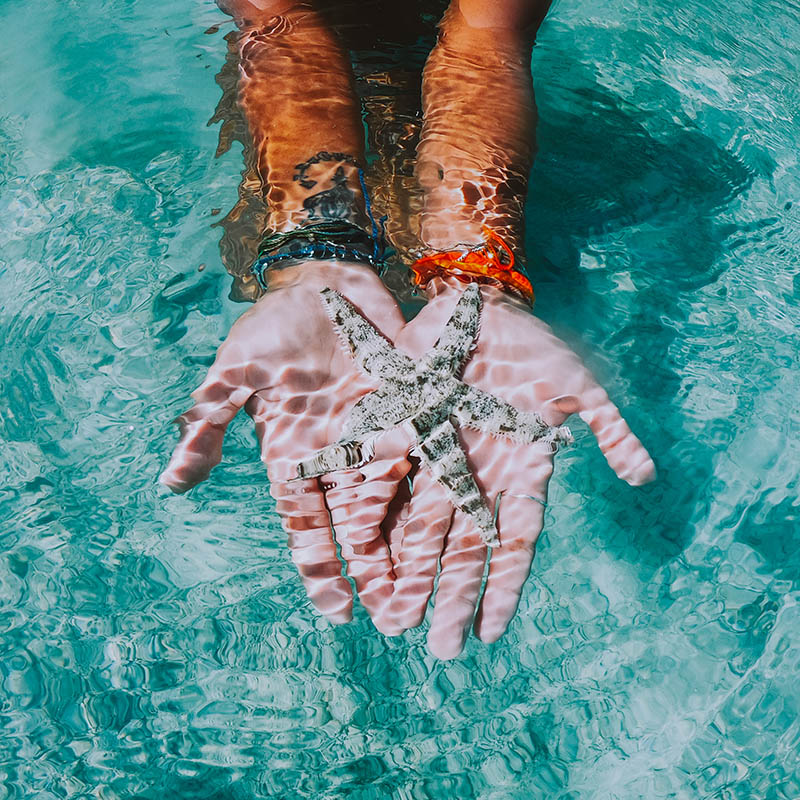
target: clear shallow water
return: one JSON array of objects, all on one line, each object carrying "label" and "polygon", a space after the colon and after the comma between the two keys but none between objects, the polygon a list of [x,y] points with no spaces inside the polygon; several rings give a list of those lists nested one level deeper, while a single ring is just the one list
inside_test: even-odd
[{"label": "clear shallow water", "polygon": [[529,239],[540,314],[586,357],[656,458],[661,480],[639,491],[617,481],[586,437],[559,456],[545,528],[532,575],[508,635],[491,648],[472,640],[461,660],[443,665],[426,654],[422,629],[390,641],[376,634],[362,611],[351,625],[335,629],[312,612],[290,562],[246,419],[234,424],[220,468],[189,497],[171,497],[154,483],[176,436],[170,425],[242,306],[227,300],[230,280],[221,267],[211,209],[233,206],[242,161],[237,147],[216,161],[217,130],[205,126],[220,96],[213,78],[224,59],[227,22],[211,3],[50,3],[43,7],[7,0],[1,6],[5,56],[0,63],[0,381],[0,475],[0,671],[0,797],[381,798],[794,798],[800,797],[798,477],[797,342],[800,295],[798,188],[800,9],[796,3],[561,3],[546,22],[534,55],[540,148],[529,206]]}]

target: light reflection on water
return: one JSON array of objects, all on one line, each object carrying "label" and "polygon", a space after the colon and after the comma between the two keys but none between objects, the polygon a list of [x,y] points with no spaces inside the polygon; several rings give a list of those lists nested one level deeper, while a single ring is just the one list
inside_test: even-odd
[{"label": "light reflection on water", "polygon": [[170,497],[154,483],[175,436],[169,425],[242,306],[229,302],[230,279],[221,269],[212,209],[232,207],[242,164],[238,146],[216,161],[217,129],[204,127],[220,96],[213,78],[224,60],[227,23],[211,3],[52,5],[42,15],[18,0],[0,8],[7,36],[0,85],[0,278],[2,338],[0,626],[2,797],[339,797],[794,798],[800,795],[797,671],[800,666],[796,348],[798,303],[797,126],[800,19],[790,3],[650,5],[585,3],[557,5],[534,53],[540,145],[529,203],[529,238],[540,314],[586,357],[657,459],[661,480],[641,491],[617,482],[589,441],[560,454],[536,566],[508,635],[491,648],[472,640],[461,660],[443,665],[427,655],[421,630],[390,641],[375,633],[362,611],[351,625],[335,629],[312,612],[290,563],[246,420],[235,423],[213,479],[186,497]]}]

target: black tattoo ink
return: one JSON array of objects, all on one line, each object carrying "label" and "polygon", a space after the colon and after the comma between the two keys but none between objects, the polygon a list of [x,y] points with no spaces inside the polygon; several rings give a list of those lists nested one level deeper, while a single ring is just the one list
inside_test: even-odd
[{"label": "black tattoo ink", "polygon": [[355,199],[355,193],[347,185],[347,178],[344,173],[343,167],[339,166],[332,179],[334,186],[329,189],[321,191],[305,199],[302,206],[309,212],[309,219],[318,219],[337,220],[348,219],[356,212]]},{"label": "black tattoo ink", "polygon": [[292,179],[298,181],[302,187],[309,189],[316,185],[316,181],[308,177],[308,170],[312,165],[325,162],[342,162],[357,166],[357,160],[351,155],[337,152],[321,151],[306,161],[299,164],[295,165],[295,174]]}]

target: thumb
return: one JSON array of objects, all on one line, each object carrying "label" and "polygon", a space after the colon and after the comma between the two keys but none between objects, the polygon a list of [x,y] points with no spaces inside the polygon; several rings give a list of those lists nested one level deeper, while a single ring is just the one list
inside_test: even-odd
[{"label": "thumb", "polygon": [[208,477],[210,471],[221,459],[222,443],[227,426],[253,393],[254,389],[245,381],[246,363],[235,344],[224,343],[201,386],[192,395],[195,405],[175,420],[180,426],[180,440],[174,451],[167,467],[160,477],[159,482],[177,493],[183,493]]},{"label": "thumb", "polygon": [[599,446],[609,465],[619,477],[634,487],[653,481],[656,475],[654,463],[644,446],[632,432],[618,410],[605,391],[591,377],[579,398],[574,398],[580,417],[587,423],[597,439]]}]

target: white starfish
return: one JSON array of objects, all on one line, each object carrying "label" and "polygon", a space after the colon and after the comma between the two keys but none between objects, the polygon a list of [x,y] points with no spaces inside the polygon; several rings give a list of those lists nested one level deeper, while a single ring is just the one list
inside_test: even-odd
[{"label": "white starfish", "polygon": [[335,328],[361,370],[380,382],[379,388],[361,398],[352,409],[340,440],[298,464],[298,478],[316,477],[337,470],[358,467],[371,460],[374,454],[374,440],[380,433],[409,422],[417,439],[410,452],[429,468],[454,506],[471,517],[485,542],[491,546],[498,543],[494,516],[477,486],[458,438],[455,423],[523,443],[542,441],[554,443],[573,441],[568,427],[551,427],[536,413],[519,411],[505,401],[465,383],[458,377],[472,350],[478,333],[481,301],[478,285],[472,283],[464,291],[434,348],[417,362],[394,347],[341,295],[330,289],[321,290],[322,300]]}]

